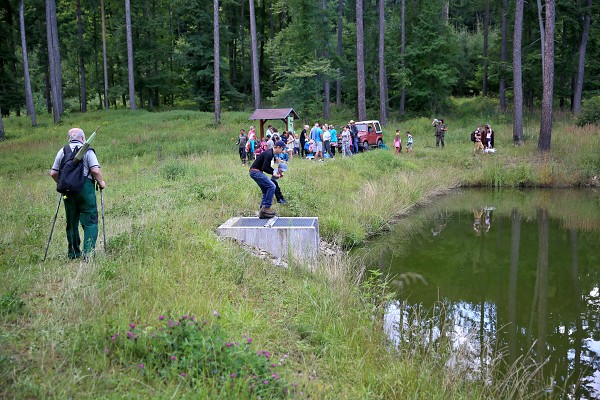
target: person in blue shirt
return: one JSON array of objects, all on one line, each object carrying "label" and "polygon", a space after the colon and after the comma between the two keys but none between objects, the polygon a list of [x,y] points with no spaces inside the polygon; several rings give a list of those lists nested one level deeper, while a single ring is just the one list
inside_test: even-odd
[{"label": "person in blue shirt", "polygon": [[329,125],[330,134],[331,136],[330,140],[331,150],[332,156],[335,156],[336,150],[336,148],[338,145],[337,131],[333,125]]}]

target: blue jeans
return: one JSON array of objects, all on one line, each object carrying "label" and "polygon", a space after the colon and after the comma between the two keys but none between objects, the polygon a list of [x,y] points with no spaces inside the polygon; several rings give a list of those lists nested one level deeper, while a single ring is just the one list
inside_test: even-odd
[{"label": "blue jeans", "polygon": [[352,152],[355,154],[357,154],[359,150],[358,147],[358,137],[354,137],[353,142],[353,147]]},{"label": "blue jeans", "polygon": [[261,207],[270,208],[272,204],[272,200],[276,189],[275,184],[263,173],[259,171],[250,171],[250,176],[258,185],[262,191],[263,195],[261,203]]}]

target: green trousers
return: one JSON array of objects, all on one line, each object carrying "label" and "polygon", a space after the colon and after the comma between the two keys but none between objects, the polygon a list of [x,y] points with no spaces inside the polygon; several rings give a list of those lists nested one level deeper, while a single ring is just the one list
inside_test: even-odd
[{"label": "green trousers", "polygon": [[79,231],[79,223],[82,225],[84,233],[83,252],[83,256],[87,257],[93,253],[96,244],[98,233],[98,215],[96,198],[94,182],[90,179],[86,179],[83,189],[78,194],[65,196],[64,200],[66,216],[66,232],[68,243],[68,257],[71,259],[78,258],[82,256],[80,248],[81,242]]}]

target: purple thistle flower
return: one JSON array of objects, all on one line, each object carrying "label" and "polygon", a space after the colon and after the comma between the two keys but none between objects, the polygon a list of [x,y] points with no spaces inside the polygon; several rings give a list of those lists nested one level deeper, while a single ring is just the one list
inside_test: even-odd
[{"label": "purple thistle flower", "polygon": [[165,319],[165,316],[163,315],[159,315],[158,319],[161,321]]},{"label": "purple thistle flower", "polygon": [[185,372],[181,372],[180,375],[181,376],[185,378],[187,375]]},{"label": "purple thistle flower", "polygon": [[171,361],[174,361],[178,358],[174,355],[170,356]]},{"label": "purple thistle flower", "polygon": [[270,358],[270,354],[271,356],[270,352],[266,351],[264,351],[263,354],[266,358]]},{"label": "purple thistle flower", "polygon": [[108,354],[110,351],[108,348],[105,348],[104,351],[104,353]]},{"label": "purple thistle flower", "polygon": [[247,344],[251,344],[252,342],[252,338],[250,337],[248,337],[246,341]]},{"label": "purple thistle flower", "polygon": [[134,329],[136,325],[134,323],[130,323],[129,325],[131,329]]},{"label": "purple thistle flower", "polygon": [[268,385],[269,383],[269,381],[268,380],[264,380],[263,383],[264,385]]},{"label": "purple thistle flower", "polygon": [[232,378],[237,378],[237,374],[235,373],[231,373],[230,376]]},{"label": "purple thistle flower", "polygon": [[231,347],[232,345],[233,344],[229,342],[225,342],[227,343],[225,344],[227,348]]},{"label": "purple thistle flower", "polygon": [[111,337],[111,341],[115,341],[116,339],[116,335],[114,335]]},{"label": "purple thistle flower", "polygon": [[212,314],[217,318],[221,318],[221,315],[217,312],[219,311],[213,310]]},{"label": "purple thistle flower", "polygon": [[182,318],[184,320],[188,318],[188,315],[183,315]]},{"label": "purple thistle flower", "polygon": [[292,385],[293,387],[297,387],[298,385],[298,383],[297,382],[293,382]]},{"label": "purple thistle flower", "polygon": [[133,332],[129,331],[127,331],[127,334],[128,338],[132,339],[135,338],[135,334]]},{"label": "purple thistle flower", "polygon": [[145,364],[141,363],[137,365],[139,367],[137,368],[143,369],[144,367],[144,365]]},{"label": "purple thistle flower", "polygon": [[272,374],[272,378],[276,380],[277,379],[279,379],[279,376],[276,374]]},{"label": "purple thistle flower", "polygon": [[172,319],[171,321],[170,319],[168,322],[168,327],[171,328],[174,326],[173,323]]},{"label": "purple thistle flower", "polygon": [[272,363],[271,366],[273,368],[277,367],[276,366],[276,364]]}]

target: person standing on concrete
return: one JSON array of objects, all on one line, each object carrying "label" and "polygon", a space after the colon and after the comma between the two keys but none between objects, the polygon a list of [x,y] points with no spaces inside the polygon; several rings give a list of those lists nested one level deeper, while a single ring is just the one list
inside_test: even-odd
[{"label": "person standing on concrete", "polygon": [[[106,187],[97,157],[93,149],[88,149],[82,158],[84,181],[83,188],[77,193],[64,196],[66,219],[66,232],[68,244],[68,259],[76,259],[82,257],[86,259],[90,257],[94,251],[98,234],[98,215],[94,179],[102,190]],[[84,145],[86,140],[84,132],[81,128],[73,128],[68,131],[69,148],[73,154]],[[54,163],[50,171],[50,176],[58,183],[64,158],[70,154],[65,154],[67,145],[59,150],[55,158]],[[81,251],[81,242],[78,224],[82,225],[84,234],[83,253]]]},{"label": "person standing on concrete", "polygon": [[275,211],[271,208],[273,198],[276,188],[275,184],[264,173],[271,175],[275,172],[271,166],[274,156],[284,152],[286,145],[283,141],[277,141],[272,149],[267,150],[258,155],[249,170],[249,175],[257,184],[260,188],[263,194],[258,217],[262,219],[268,219],[275,216]]}]

